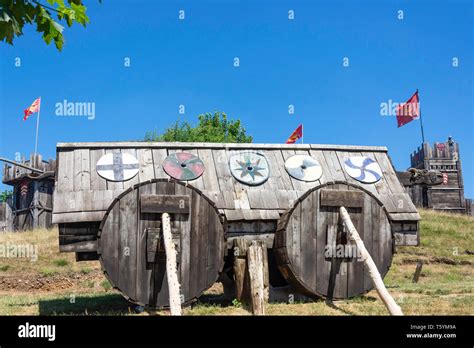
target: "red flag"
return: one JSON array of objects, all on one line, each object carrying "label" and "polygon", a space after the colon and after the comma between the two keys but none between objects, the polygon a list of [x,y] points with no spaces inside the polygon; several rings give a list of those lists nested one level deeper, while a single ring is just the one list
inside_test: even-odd
[{"label": "red flag", "polygon": [[418,90],[413,95],[407,102],[403,104],[399,104],[396,112],[398,127],[400,127],[410,122],[415,119],[416,119],[420,116],[419,111],[419,101]]},{"label": "red flag", "polygon": [[302,124],[300,124],[297,129],[293,132],[286,142],[286,144],[294,144],[297,140],[303,136],[303,129]]},{"label": "red flag", "polygon": [[23,121],[27,120],[30,115],[36,112],[40,112],[41,97],[38,97],[31,105],[31,106],[24,110],[24,116]]}]

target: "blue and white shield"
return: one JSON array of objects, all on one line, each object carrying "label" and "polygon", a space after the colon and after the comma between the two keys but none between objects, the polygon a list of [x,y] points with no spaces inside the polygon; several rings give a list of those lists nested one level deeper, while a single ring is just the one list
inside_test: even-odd
[{"label": "blue and white shield", "polygon": [[263,184],[269,177],[269,165],[264,155],[253,152],[240,152],[242,153],[237,153],[231,156],[229,160],[229,164],[230,170],[235,179],[242,183],[253,186]]},{"label": "blue and white shield", "polygon": [[382,171],[378,163],[374,160],[370,158],[363,156],[354,156],[346,159],[344,163],[344,168],[348,175],[357,180],[363,183],[368,183],[366,184],[374,183],[378,181],[382,178]]}]

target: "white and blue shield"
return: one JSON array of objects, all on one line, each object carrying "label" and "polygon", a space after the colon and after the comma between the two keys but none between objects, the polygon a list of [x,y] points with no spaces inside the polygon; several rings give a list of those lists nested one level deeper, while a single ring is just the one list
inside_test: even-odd
[{"label": "white and blue shield", "polygon": [[374,160],[370,158],[363,156],[354,156],[346,159],[344,163],[344,168],[348,175],[357,180],[363,183],[368,183],[366,184],[374,183],[378,181],[382,178],[382,171],[378,163]]},{"label": "white and blue shield", "polygon": [[319,180],[322,175],[322,168],[318,161],[308,155],[295,155],[288,158],[285,162],[285,168],[289,175],[297,180],[309,182]]}]

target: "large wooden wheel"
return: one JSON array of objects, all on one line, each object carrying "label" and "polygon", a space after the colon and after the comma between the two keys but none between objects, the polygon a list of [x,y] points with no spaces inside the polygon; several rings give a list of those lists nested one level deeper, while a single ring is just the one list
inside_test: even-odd
[{"label": "large wooden wheel", "polygon": [[114,200],[103,219],[99,230],[98,247],[101,263],[107,277],[114,287],[120,290],[128,300],[141,305],[157,308],[169,307],[169,300],[166,270],[166,255],[162,244],[161,231],[161,212],[170,212],[173,241],[177,246],[178,254],[178,275],[181,286],[181,299],[184,304],[188,304],[200,295],[216,281],[224,263],[224,225],[221,217],[212,202],[196,189],[179,182],[164,180],[154,180],[149,182],[137,185],[123,193]]},{"label": "large wooden wheel", "polygon": [[[362,294],[373,288],[372,282],[360,259],[358,259],[339,216],[339,206],[345,206],[368,251],[371,255],[382,277],[388,272],[392,259],[393,240],[388,216],[380,201],[363,189],[353,184],[328,184],[312,189],[304,195],[280,218],[275,238],[275,251],[278,266],[285,279],[307,295],[314,297],[327,297],[337,299],[347,298]],[[350,253],[348,257],[341,257],[342,251]],[[327,250],[332,250],[333,254],[328,254]]]}]

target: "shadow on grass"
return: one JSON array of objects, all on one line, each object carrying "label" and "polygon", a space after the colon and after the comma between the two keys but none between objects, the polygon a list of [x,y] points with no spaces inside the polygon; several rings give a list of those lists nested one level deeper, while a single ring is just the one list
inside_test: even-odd
[{"label": "shadow on grass", "polygon": [[226,307],[233,306],[232,301],[232,299],[225,298],[223,294],[204,294],[199,297],[199,299],[193,304],[201,304],[214,305],[222,307]]},{"label": "shadow on grass", "polygon": [[102,295],[76,296],[73,300],[67,297],[56,299],[39,300],[39,314],[42,315],[126,315],[133,311],[134,305],[129,302],[119,294],[106,294]]},{"label": "shadow on grass", "polygon": [[336,306],[334,302],[328,299],[326,299],[325,302],[325,304],[329,307],[333,309],[341,312],[347,315],[351,315],[354,316],[355,314],[355,313],[344,309],[337,306]]}]

